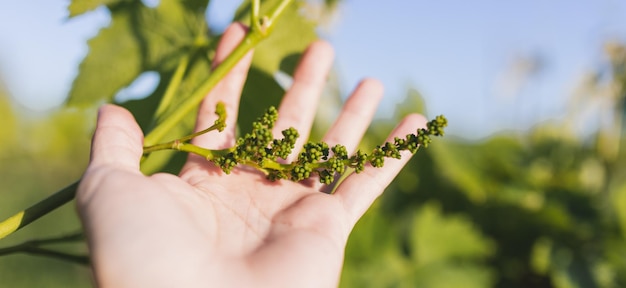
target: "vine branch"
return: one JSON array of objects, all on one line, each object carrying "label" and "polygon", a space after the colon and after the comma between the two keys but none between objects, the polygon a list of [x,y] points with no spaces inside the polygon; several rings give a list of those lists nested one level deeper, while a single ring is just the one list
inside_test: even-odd
[{"label": "vine branch", "polygon": [[[265,39],[269,34],[274,25],[276,20],[281,16],[285,9],[293,0],[282,0],[269,14],[271,15],[265,20],[259,19],[259,15],[255,15],[255,13],[251,13],[251,21],[256,21],[251,23],[251,28],[240,43],[222,63],[220,63],[203,84],[186,100],[173,112],[162,120],[157,125],[144,139],[144,144],[147,146],[155,145],[177,124],[198,105],[223,77],[254,47],[259,44],[261,40]],[[260,21],[263,21],[261,28]]]},{"label": "vine branch", "polygon": [[54,258],[61,260],[68,261],[83,265],[89,265],[89,257],[86,255],[77,255],[41,247],[39,246],[45,245],[62,243],[75,242],[85,240],[82,231],[70,234],[51,238],[30,240],[16,245],[3,248],[0,248],[0,256],[1,256],[19,253],[23,253]]},{"label": "vine branch", "polygon": [[189,63],[191,56],[191,52],[182,56],[171,80],[169,83],[163,96],[155,113],[155,119],[161,118],[170,104],[174,98],[175,94],[179,87]]},{"label": "vine branch", "polygon": [[0,223],[0,239],[5,237],[25,226],[44,215],[70,201],[74,198],[76,190],[80,181],[76,181],[65,188],[53,194],[30,207],[12,216]]}]

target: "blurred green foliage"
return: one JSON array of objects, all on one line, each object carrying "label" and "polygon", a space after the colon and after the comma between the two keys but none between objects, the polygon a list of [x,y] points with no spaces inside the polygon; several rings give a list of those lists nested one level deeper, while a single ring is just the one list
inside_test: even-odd
[{"label": "blurred green foliage", "polygon": [[[578,136],[570,123],[543,123],[526,132],[499,134],[476,142],[448,136],[417,154],[384,194],[357,224],[349,240],[341,282],[343,287],[626,287],[626,158],[622,133],[626,79],[626,48],[616,44],[609,49],[613,90],[614,120],[610,127],[603,127],[585,137]],[[4,218],[77,179],[87,164],[89,141],[97,104],[114,101],[114,95],[145,71],[156,71],[160,76],[160,85],[147,98],[121,103],[133,112],[144,129],[149,130],[155,109],[182,56],[191,52],[192,60],[177,94],[183,98],[193,92],[208,75],[218,35],[207,27],[204,16],[208,1],[161,0],[159,6],[152,8],[131,0],[74,1],[69,5],[70,16],[80,15],[100,5],[107,5],[113,21],[89,42],[90,51],[84,60],[69,96],[68,105],[43,116],[33,116],[13,104],[5,91],[0,86],[0,183],[0,217]],[[299,11],[306,3],[298,1],[282,19],[272,37],[258,47],[241,102],[240,120],[243,128],[269,105],[276,105],[284,92],[274,79],[276,71],[292,74],[300,53],[315,37],[315,22],[302,16]],[[82,287],[90,284],[89,268],[59,260],[18,254],[0,256],[0,287]],[[1,242],[1,248],[31,239],[60,235],[59,231],[73,232],[80,227],[72,205],[67,205]],[[427,113],[424,102],[417,91],[409,91],[404,103],[399,105],[395,118],[377,121],[362,143],[367,149],[381,142],[401,116],[415,112]],[[152,159],[147,168],[177,172],[182,154],[163,154]],[[83,242],[56,246],[61,251],[86,254]],[[172,138],[188,132],[194,120],[191,116],[175,130]],[[244,2],[234,19],[245,20],[250,9]],[[328,98],[321,109],[335,112],[337,103]],[[333,119],[317,119],[319,126],[327,125]],[[324,1],[330,6],[336,6],[337,1]],[[263,1],[262,5],[272,5],[273,1]]]},{"label": "blurred green foliage", "polygon": [[[448,137],[416,155],[409,166],[405,168],[379,202],[379,207],[371,212],[385,221],[373,229],[369,218],[358,224],[349,245],[362,245],[376,233],[394,234],[390,240],[377,242],[368,248],[386,251],[399,250],[390,254],[405,261],[418,257],[433,258],[451,256],[426,276],[441,273],[440,281],[453,281],[457,276],[449,270],[468,274],[464,281],[480,287],[619,287],[626,285],[624,250],[626,246],[624,225],[626,180],[623,156],[610,162],[598,156],[594,143],[584,143],[562,136],[563,130],[541,125],[526,134],[497,135],[476,143]],[[365,271],[380,264],[381,255],[361,254],[365,259],[351,256],[360,253],[349,248],[346,263],[347,272],[354,265]],[[418,287],[466,287],[470,284],[453,284],[422,282],[419,270],[412,273],[418,279],[402,278]],[[379,287],[411,286],[393,277],[394,282],[387,282]],[[348,273],[343,276],[347,287],[351,287],[355,276]],[[359,283],[367,283],[368,273],[360,273]]]},{"label": "blurred green foliage", "polygon": [[[0,131],[0,182],[3,186],[0,190],[0,218],[5,218],[62,188],[80,177],[86,166],[89,153],[89,146],[93,120],[86,112],[73,109],[64,109],[50,112],[45,115],[32,115],[30,111],[22,110],[10,100],[4,90],[0,90],[0,120],[4,127]],[[20,254],[0,255],[0,287],[84,287],[90,283],[89,269],[83,266],[50,258]],[[22,231],[2,240],[0,244],[0,249],[30,240],[71,233],[81,230],[73,205],[66,205],[43,218]],[[86,246],[80,242],[46,246],[63,252],[82,255],[86,255]]]}]

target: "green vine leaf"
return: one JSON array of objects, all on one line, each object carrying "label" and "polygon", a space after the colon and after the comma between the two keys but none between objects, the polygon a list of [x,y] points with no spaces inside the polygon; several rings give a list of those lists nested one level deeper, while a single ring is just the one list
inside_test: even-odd
[{"label": "green vine leaf", "polygon": [[[258,46],[255,49],[255,56],[252,64],[262,71],[271,75],[280,69],[291,75],[297,63],[297,59],[287,58],[292,55],[299,55],[310,43],[318,38],[315,32],[316,23],[301,13],[306,4],[304,1],[294,1],[294,3],[288,6],[284,12],[283,16],[279,19],[271,35]],[[238,10],[235,16],[235,20],[250,25],[250,2],[246,0]],[[260,12],[261,16],[266,15],[267,11],[278,4],[280,0],[262,1]],[[287,60],[290,63],[282,63]]]},{"label": "green vine leaf", "polygon": [[68,9],[70,18],[80,15],[95,9],[102,5],[111,6],[115,4],[128,1],[129,0],[74,0],[69,3]]},{"label": "green vine leaf", "polygon": [[412,252],[412,259],[418,267],[444,261],[452,261],[463,258],[466,259],[483,259],[489,256],[493,250],[491,241],[479,232],[470,220],[461,216],[445,216],[442,211],[441,207],[435,202],[429,202],[422,207],[419,211],[415,212],[413,226],[410,233],[410,245]]},{"label": "green vine leaf", "polygon": [[112,18],[110,26],[102,29],[99,34],[89,41],[89,53],[81,63],[79,73],[73,84],[67,104],[80,107],[96,105],[105,102],[112,102],[113,98],[118,91],[128,85],[144,71],[155,71],[161,74],[173,70],[181,56],[202,41],[206,28],[204,13],[208,0],[187,1],[177,0],[164,0],[155,8],[149,8],[139,1],[129,2],[121,2],[116,5],[108,7]]},{"label": "green vine leaf", "polygon": [[485,237],[470,220],[463,215],[445,215],[437,202],[428,202],[414,213],[412,226],[409,233],[409,241],[410,257],[414,264],[416,269],[412,276],[412,283],[422,287],[487,287],[493,286],[492,270],[482,263],[493,253],[493,244],[489,238]]}]

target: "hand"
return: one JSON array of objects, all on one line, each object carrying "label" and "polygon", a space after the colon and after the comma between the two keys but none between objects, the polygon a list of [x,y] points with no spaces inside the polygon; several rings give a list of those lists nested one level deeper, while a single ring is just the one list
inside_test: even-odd
[{"label": "hand", "polygon": [[[334,194],[322,193],[330,188],[317,183],[269,182],[259,172],[244,168],[235,168],[229,176],[197,155],[190,155],[179,176],[168,174],[144,175],[139,171],[143,134],[129,112],[117,106],[108,105],[101,108],[93,141],[91,161],[78,190],[77,205],[86,232],[97,284],[102,287],[337,287],[346,243],[353,226],[409,159],[410,153],[403,151],[402,160],[387,159],[384,168],[366,167],[362,173],[351,175],[337,187]],[[280,136],[280,131],[289,127],[295,127],[302,135],[295,147],[301,147],[308,136],[319,97],[332,62],[333,52],[329,44],[321,41],[312,44],[305,53],[294,76],[294,82],[281,103],[274,133]],[[208,128],[215,119],[213,110],[217,101],[225,102],[228,111],[227,127],[224,132],[201,135],[193,140],[194,144],[213,149],[231,147],[234,142],[239,97],[251,60],[251,54],[245,57],[207,97],[200,107],[196,129]],[[383,92],[382,86],[377,80],[363,80],[350,97],[339,117],[323,139],[331,146],[338,143],[345,145],[350,153],[354,152],[373,116]],[[232,25],[226,32],[216,52],[216,62],[223,60],[242,38],[245,32],[241,25]],[[418,115],[410,115],[401,122],[389,137],[404,136],[425,125],[425,119]]]}]

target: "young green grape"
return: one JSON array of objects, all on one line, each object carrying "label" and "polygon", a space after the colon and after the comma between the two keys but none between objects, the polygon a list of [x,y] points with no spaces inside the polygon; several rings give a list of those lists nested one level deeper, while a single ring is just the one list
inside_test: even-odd
[{"label": "young green grape", "polygon": [[277,162],[279,158],[286,159],[294,150],[299,134],[295,128],[289,128],[282,131],[282,138],[274,140],[271,131],[278,117],[278,112],[274,107],[270,107],[267,111],[252,124],[252,131],[239,138],[229,152],[213,160],[225,173],[229,173],[237,165],[248,165],[256,168],[264,172],[269,180],[274,181],[285,179],[298,182],[316,175],[321,183],[329,185],[335,180],[337,175],[345,173],[347,168],[353,168],[356,173],[362,172],[368,163],[374,167],[383,167],[385,163],[385,158],[401,159],[400,151],[407,151],[414,153],[421,147],[427,147],[431,142],[431,136],[444,136],[444,129],[447,125],[447,119],[441,115],[428,122],[425,129],[417,129],[414,134],[409,134],[402,138],[396,136],[392,142],[387,142],[373,149],[369,155],[359,150],[349,157],[345,146],[339,144],[330,148],[328,144],[323,142],[308,142],[304,144],[295,161],[287,164]]}]

